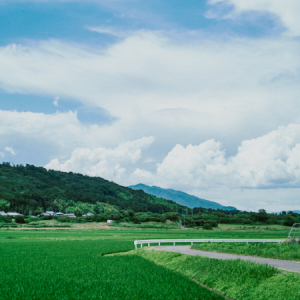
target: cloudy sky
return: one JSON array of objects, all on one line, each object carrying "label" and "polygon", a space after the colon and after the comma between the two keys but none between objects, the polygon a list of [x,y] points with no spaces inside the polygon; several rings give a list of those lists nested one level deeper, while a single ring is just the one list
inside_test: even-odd
[{"label": "cloudy sky", "polygon": [[17,164],[33,164],[57,170],[70,171],[101,177],[126,185],[141,183],[180,190],[244,210],[257,210],[264,207],[268,212],[300,209],[300,1],[296,0],[149,0],[0,0],[0,160]]}]

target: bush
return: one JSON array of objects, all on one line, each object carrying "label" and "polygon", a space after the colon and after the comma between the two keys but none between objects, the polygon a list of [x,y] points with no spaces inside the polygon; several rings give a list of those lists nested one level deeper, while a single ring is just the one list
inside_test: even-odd
[{"label": "bush", "polygon": [[21,223],[25,223],[25,220],[23,216],[19,215],[15,217],[15,222],[21,224]]},{"label": "bush", "polygon": [[53,219],[53,216],[49,215],[50,216],[41,216],[40,219],[43,220],[49,220]]},{"label": "bush", "polygon": [[57,218],[57,221],[60,222],[72,222],[71,218],[65,216],[61,216]]},{"label": "bush", "polygon": [[8,216],[4,216],[0,215],[0,224],[2,222],[7,223],[11,223],[12,221],[10,217]]},{"label": "bush", "polygon": [[206,230],[212,230],[212,228],[210,224],[206,223],[203,225],[203,229]]}]

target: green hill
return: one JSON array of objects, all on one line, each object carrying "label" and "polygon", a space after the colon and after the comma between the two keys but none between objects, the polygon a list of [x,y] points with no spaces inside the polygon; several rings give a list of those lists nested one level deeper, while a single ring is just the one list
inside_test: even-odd
[{"label": "green hill", "polygon": [[159,187],[153,186],[152,187],[142,184],[138,184],[130,187],[135,190],[142,190],[147,193],[154,196],[166,199],[171,200],[181,205],[186,206],[191,208],[198,207],[215,209],[228,210],[238,210],[234,207],[228,206],[223,206],[215,202],[203,199],[197,197],[183,192],[170,189],[164,189]]},{"label": "green hill", "polygon": [[146,212],[161,213],[175,211],[183,211],[184,207],[172,201],[158,198],[147,194],[141,190],[137,191],[127,187],[124,187],[99,177],[91,177],[80,174],[49,170],[42,167],[36,167],[32,165],[22,165],[12,166],[8,163],[4,163],[0,165],[0,210],[11,211],[15,211],[24,214],[36,212],[43,212],[47,210],[58,211],[67,211],[69,207],[77,208],[86,211],[91,211],[97,213],[115,208],[117,210],[132,210],[135,212]]}]

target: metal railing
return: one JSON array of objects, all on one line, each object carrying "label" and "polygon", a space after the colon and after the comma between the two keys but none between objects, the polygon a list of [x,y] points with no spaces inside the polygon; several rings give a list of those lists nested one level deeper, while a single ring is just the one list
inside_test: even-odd
[{"label": "metal railing", "polygon": [[144,244],[146,244],[151,247],[151,244],[157,244],[161,247],[161,244],[169,243],[173,243],[174,247],[177,243],[191,243],[192,246],[194,244],[192,243],[215,242],[226,242],[247,243],[251,242],[252,243],[260,243],[258,242],[267,243],[281,243],[286,241],[286,239],[155,239],[151,240],[138,240],[134,241],[135,249],[137,249],[137,245],[141,245],[142,248]]}]

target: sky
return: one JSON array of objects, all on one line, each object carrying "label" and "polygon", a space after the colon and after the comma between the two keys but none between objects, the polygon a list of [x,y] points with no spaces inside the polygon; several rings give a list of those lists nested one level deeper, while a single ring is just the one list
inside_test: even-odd
[{"label": "sky", "polygon": [[256,211],[263,208],[270,212],[285,210],[299,210],[300,204],[300,17],[300,2],[296,0],[192,0],[188,1],[178,0],[0,0],[0,161],[15,164],[32,164],[50,169],[99,176],[126,186],[140,183],[179,190],[225,205],[234,206],[241,210]]}]

